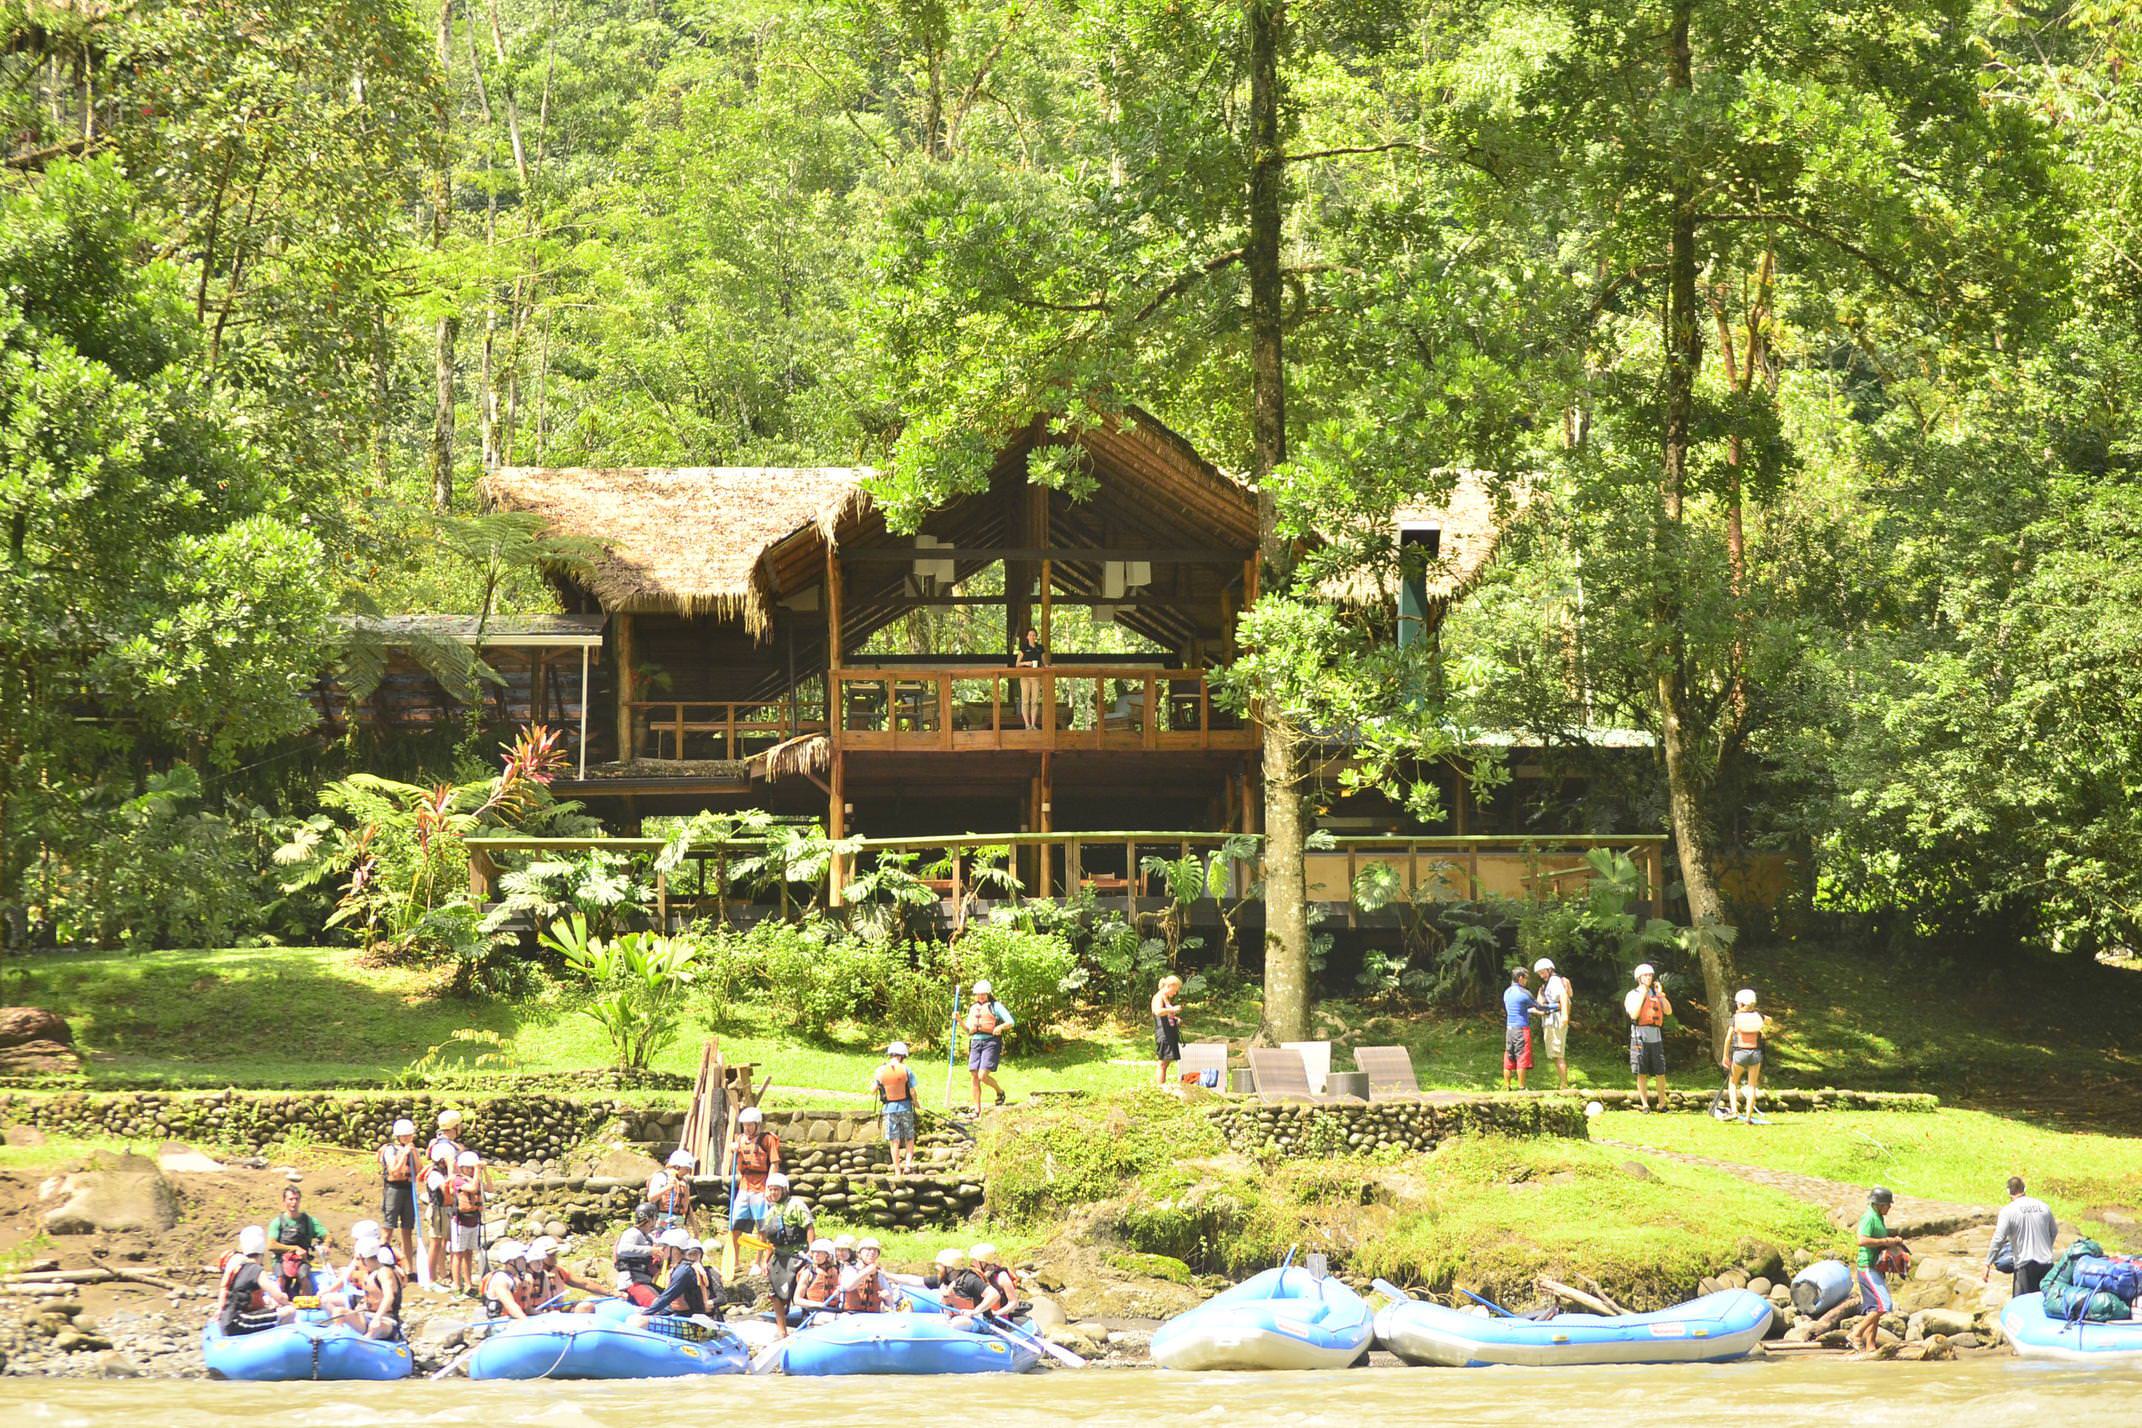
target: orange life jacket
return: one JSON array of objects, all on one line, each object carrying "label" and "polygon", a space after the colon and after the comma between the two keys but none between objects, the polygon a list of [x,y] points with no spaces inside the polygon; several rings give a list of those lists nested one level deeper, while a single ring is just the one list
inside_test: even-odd
[{"label": "orange life jacket", "polygon": [[970,1008],[966,1021],[966,1029],[973,1035],[987,1036],[995,1034],[999,1025],[992,1000],[984,999],[975,1002]]},{"label": "orange life jacket", "polygon": [[847,1290],[840,1296],[840,1307],[847,1312],[860,1313],[877,1313],[883,1310],[883,1281],[880,1272],[874,1269],[865,1273]]},{"label": "orange life jacket", "polygon": [[[774,1150],[778,1148],[778,1142],[768,1133],[762,1132],[757,1136],[739,1140],[736,1152],[736,1169],[742,1176],[762,1179],[770,1171]],[[772,1147],[767,1146],[769,1141],[773,1142]]]},{"label": "orange life jacket", "polygon": [[407,1146],[391,1141],[381,1148],[380,1157],[384,1182],[391,1184],[406,1184],[411,1182],[414,1174],[415,1148],[413,1144]]},{"label": "orange life jacket", "polygon": [[459,1222],[464,1226],[479,1223],[483,1205],[483,1195],[480,1181],[476,1176],[457,1176],[446,1183],[445,1192]]},{"label": "orange life jacket", "polygon": [[840,1267],[836,1261],[823,1267],[812,1264],[808,1272],[797,1284],[795,1297],[822,1303],[829,1308],[839,1309],[843,1298],[839,1286]]},{"label": "orange life jacket", "polygon": [[909,1088],[911,1074],[905,1066],[888,1062],[881,1066],[876,1074],[876,1080],[882,1098],[887,1104],[902,1103],[910,1099]]},{"label": "orange life jacket", "polygon": [[1655,988],[1644,990],[1635,1019],[1636,1025],[1662,1026],[1664,1018],[1664,998]]},{"label": "orange life jacket", "polygon": [[673,1216],[681,1216],[690,1209],[690,1187],[682,1176],[671,1174],[668,1184],[659,1196],[649,1197],[660,1213]]}]

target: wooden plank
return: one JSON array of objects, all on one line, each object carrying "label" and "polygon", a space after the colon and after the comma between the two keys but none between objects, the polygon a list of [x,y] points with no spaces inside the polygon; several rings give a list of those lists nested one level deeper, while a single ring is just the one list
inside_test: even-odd
[{"label": "wooden plank", "polygon": [[925,555],[928,559],[986,563],[1001,561],[1025,562],[1054,561],[1090,563],[1112,560],[1141,561],[1153,563],[1233,566],[1243,558],[1239,547],[1113,546],[1076,547],[1043,545],[976,545],[930,548],[925,552],[913,546],[884,546],[858,547],[847,552],[844,558],[851,563],[906,565]]},{"label": "wooden plank", "polygon": [[624,762],[631,763],[636,753],[632,711],[636,693],[636,677],[633,646],[634,616],[628,612],[618,612],[613,622],[616,638],[617,680],[616,699],[617,735],[619,756]]}]

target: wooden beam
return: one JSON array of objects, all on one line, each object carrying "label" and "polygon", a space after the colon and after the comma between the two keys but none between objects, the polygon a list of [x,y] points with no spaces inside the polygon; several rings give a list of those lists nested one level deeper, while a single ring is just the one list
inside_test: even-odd
[{"label": "wooden beam", "polygon": [[616,694],[617,745],[620,761],[630,763],[636,755],[632,710],[636,697],[633,642],[635,616],[627,612],[618,612],[613,621],[617,667]]},{"label": "wooden beam", "polygon": [[924,551],[911,546],[853,548],[844,557],[853,564],[910,564],[918,558],[989,562],[1000,560],[1023,561],[1048,560],[1087,563],[1121,560],[1174,564],[1208,564],[1233,568],[1244,559],[1241,549],[1210,547],[1055,547],[1044,545],[936,547]]},{"label": "wooden beam", "polygon": [[[845,754],[836,743],[831,758],[831,775],[829,792],[828,835],[831,840],[838,841],[846,836],[845,780]],[[835,854],[829,865],[828,888],[828,905],[836,908],[842,905],[841,889],[845,880],[841,857]]]},{"label": "wooden beam", "polygon": [[[837,670],[842,665],[842,599],[841,556],[837,547],[829,541],[826,548],[826,571],[825,575],[828,639],[827,654],[828,668]],[[837,743],[838,718],[834,717],[835,739]]]}]

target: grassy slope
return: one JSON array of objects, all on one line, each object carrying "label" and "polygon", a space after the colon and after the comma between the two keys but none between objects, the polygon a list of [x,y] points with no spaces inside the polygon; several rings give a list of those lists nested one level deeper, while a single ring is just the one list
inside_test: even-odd
[{"label": "grassy slope", "polygon": [[[459,1003],[424,998],[417,974],[360,967],[345,949],[293,948],[40,956],[8,982],[4,1000],[52,1006],[70,1017],[100,1084],[256,1082],[304,1087],[378,1081],[406,1067],[463,1025],[506,1037],[519,1070],[552,1071],[601,1066],[608,1056],[592,1022],[552,1004]],[[1778,1026],[1768,1075],[1773,1084],[1932,1090],[1954,1104],[2029,1108],[2065,1120],[2142,1126],[2142,975],[2075,963],[2018,964],[2004,975],[1942,967],[1903,973],[1889,963],[1805,943],[1743,950],[1741,976],[1761,989]],[[1326,1032],[1350,1044],[1406,1043],[1426,1086],[1473,1090],[1499,1084],[1500,1013],[1401,1015],[1353,1003],[1328,1002],[1319,1010]],[[1015,1039],[1008,1083],[1016,1090],[1127,1090],[1152,1075],[1144,1027],[1096,1027],[1043,1051]],[[820,1091],[820,1101],[862,1096],[878,1048],[808,1045],[724,1029],[721,1039],[731,1061],[754,1060],[790,1093]],[[1609,996],[1581,990],[1571,1069],[1578,1085],[1626,1085],[1625,1031]],[[1256,1005],[1247,1000],[1225,1007],[1191,1005],[1187,1035],[1244,1037],[1256,1028]],[[1678,1085],[1711,1084],[1699,1037],[1686,1031],[1671,1046]],[[697,1063],[696,1026],[658,1064],[688,1074]],[[918,1058],[927,1106],[943,1095],[942,1062]]]},{"label": "grassy slope", "polygon": [[1595,1121],[1594,1134],[1625,1142],[1827,1178],[1855,1185],[1883,1184],[1901,1194],[1994,1206],[2006,1200],[2005,1179],[2019,1173],[2066,1223],[2082,1222],[2097,1237],[2122,1238],[2095,1218],[2105,1208],[2130,1214],[2142,1201],[2142,1139],[2049,1130],[1999,1114],[1946,1108],[1931,1115],[1838,1112],[1778,1119],[1768,1127],[1747,1127],[1694,1116],[1648,1116],[1613,1111]]}]

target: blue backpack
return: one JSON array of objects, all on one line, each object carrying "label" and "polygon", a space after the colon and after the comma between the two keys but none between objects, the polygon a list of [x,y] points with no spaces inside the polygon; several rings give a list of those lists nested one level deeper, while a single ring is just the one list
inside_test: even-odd
[{"label": "blue backpack", "polygon": [[2073,1281],[2078,1288],[2096,1292],[2103,1292],[2130,1303],[2142,1294],[2142,1264],[2131,1258],[2099,1255],[2083,1255],[2073,1262]]}]

